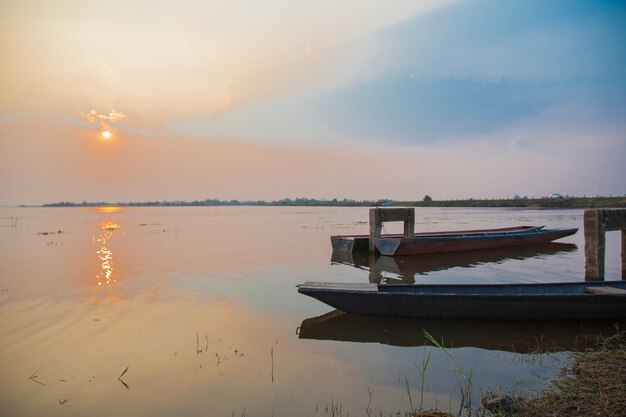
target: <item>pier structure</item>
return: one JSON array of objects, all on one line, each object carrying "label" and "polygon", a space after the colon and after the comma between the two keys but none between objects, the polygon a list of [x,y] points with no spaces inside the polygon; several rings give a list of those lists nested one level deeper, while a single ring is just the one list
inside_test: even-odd
[{"label": "pier structure", "polygon": [[382,224],[385,222],[400,221],[404,222],[404,228],[403,237],[413,237],[415,226],[415,208],[370,208],[369,213],[369,251],[372,255],[376,253],[375,239],[381,237],[382,229]]},{"label": "pier structure", "polygon": [[596,209],[584,211],[585,259],[585,281],[600,281],[604,280],[605,268],[605,232],[610,231],[621,231],[621,272],[622,280],[626,280],[626,209]]}]

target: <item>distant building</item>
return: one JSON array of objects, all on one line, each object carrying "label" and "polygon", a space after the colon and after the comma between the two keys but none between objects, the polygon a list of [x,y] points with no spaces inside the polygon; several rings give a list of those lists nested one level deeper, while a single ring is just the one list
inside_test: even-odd
[{"label": "distant building", "polygon": [[393,200],[387,199],[380,199],[382,200],[378,200],[375,204],[376,207],[383,206],[390,206],[393,204]]},{"label": "distant building", "polygon": [[558,193],[554,193],[550,195],[550,198],[564,198],[564,196]]}]

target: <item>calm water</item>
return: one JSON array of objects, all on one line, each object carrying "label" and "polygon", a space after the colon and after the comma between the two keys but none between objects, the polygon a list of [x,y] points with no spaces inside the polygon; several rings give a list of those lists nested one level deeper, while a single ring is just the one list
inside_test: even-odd
[{"label": "calm water", "polygon": [[[6,416],[92,416],[129,415],[164,416],[304,416],[329,415],[331,404],[339,404],[342,415],[365,415],[368,403],[375,414],[409,409],[409,399],[403,386],[405,376],[411,386],[413,404],[418,403],[420,380],[416,367],[430,351],[431,357],[426,374],[424,407],[455,408],[460,400],[451,358],[435,347],[424,347],[423,327],[445,342],[460,367],[474,370],[473,389],[475,401],[488,387],[519,394],[540,386],[559,371],[555,368],[568,360],[568,353],[536,354],[537,346],[574,349],[591,336],[597,324],[559,323],[512,323],[365,318],[339,314],[313,299],[298,294],[295,286],[307,280],[355,282],[513,282],[582,280],[584,275],[583,232],[544,248],[396,261],[392,259],[332,255],[329,236],[335,234],[367,233],[367,208],[332,208],[222,207],[216,208],[40,209],[0,209],[0,408]],[[426,231],[541,224],[551,227],[582,227],[582,211],[471,209],[416,209],[416,229]],[[607,279],[619,279],[619,234],[607,233]],[[401,224],[389,224],[386,231],[400,231]]]}]

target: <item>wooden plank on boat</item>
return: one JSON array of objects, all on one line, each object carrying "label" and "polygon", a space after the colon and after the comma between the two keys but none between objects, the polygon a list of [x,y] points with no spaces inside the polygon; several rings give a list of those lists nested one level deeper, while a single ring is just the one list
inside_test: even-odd
[{"label": "wooden plank on boat", "polygon": [[613,294],[626,295],[626,290],[618,288],[612,287],[586,287],[585,290],[586,293],[597,294]]}]

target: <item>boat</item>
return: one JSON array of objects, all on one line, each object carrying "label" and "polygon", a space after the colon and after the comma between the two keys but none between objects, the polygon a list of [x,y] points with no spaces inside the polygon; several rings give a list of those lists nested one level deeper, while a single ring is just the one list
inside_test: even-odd
[{"label": "boat", "polygon": [[404,347],[432,345],[432,341],[426,337],[424,330],[438,340],[444,340],[447,348],[473,347],[482,349],[504,351],[519,353],[535,353],[539,350],[552,352],[584,350],[589,347],[597,345],[599,335],[606,337],[616,333],[616,324],[623,328],[626,322],[608,319],[584,320],[501,320],[379,317],[349,314],[338,310],[333,310],[320,316],[304,319],[297,330],[299,339],[324,340],[363,343],[375,343]]},{"label": "boat", "polygon": [[546,229],[542,226],[520,226],[515,227],[495,229],[460,231],[424,233],[419,233],[412,236],[382,236],[374,239],[376,248],[382,255],[395,256],[441,253],[478,250],[544,244],[576,233],[579,229],[573,228]]},{"label": "boat", "polygon": [[619,319],[626,318],[626,281],[606,281],[584,282],[561,283],[463,284],[422,284],[416,285],[392,284],[308,282],[298,285],[298,292],[316,299],[344,312],[364,315],[451,318],[504,319],[555,319],[559,318],[572,319]]},{"label": "boat", "polygon": [[546,244],[527,246],[499,248],[482,250],[395,257],[387,256],[372,255],[367,252],[358,252],[350,253],[342,251],[333,251],[331,255],[331,265],[341,265],[350,266],[367,272],[369,283],[393,283],[414,284],[418,275],[427,275],[432,272],[448,270],[452,268],[472,268],[487,264],[496,264],[511,260],[526,260],[573,252],[577,249],[577,245],[569,243],[551,242]]},{"label": "boat", "polygon": [[[353,235],[336,235],[330,236],[332,249],[333,253],[339,253],[343,252],[348,253],[359,253],[363,252],[367,253],[369,246],[369,235],[361,234],[357,234]],[[401,237],[401,234],[389,236],[392,237]]]}]

